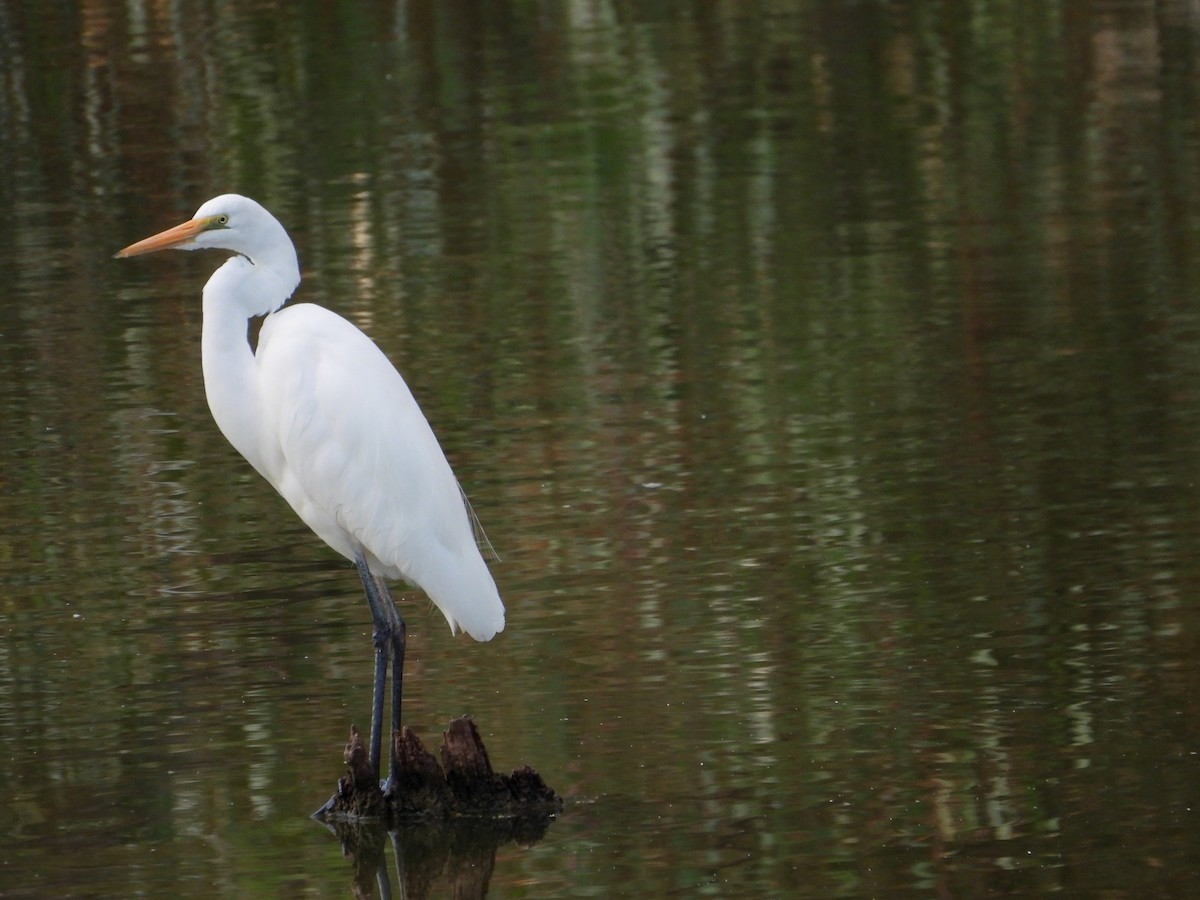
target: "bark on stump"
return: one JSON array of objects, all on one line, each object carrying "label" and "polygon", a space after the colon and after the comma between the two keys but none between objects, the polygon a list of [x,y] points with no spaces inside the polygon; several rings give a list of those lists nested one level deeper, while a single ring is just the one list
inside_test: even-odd
[{"label": "bark on stump", "polygon": [[466,817],[524,819],[524,838],[536,840],[548,824],[550,817],[562,809],[562,799],[527,765],[506,776],[493,771],[485,746],[471,717],[465,716],[453,720],[443,735],[440,764],[408,726],[394,736],[398,766],[392,774],[386,795],[381,789],[370,766],[367,750],[357,729],[353,728],[345,750],[346,774],[339,780],[336,794],[322,811],[323,817],[354,821],[377,818],[393,823]]}]

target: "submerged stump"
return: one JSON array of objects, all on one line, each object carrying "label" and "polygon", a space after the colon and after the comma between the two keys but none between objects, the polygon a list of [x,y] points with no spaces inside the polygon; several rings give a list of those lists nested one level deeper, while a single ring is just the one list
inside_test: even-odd
[{"label": "submerged stump", "polygon": [[442,820],[459,817],[523,820],[524,838],[537,840],[553,815],[562,809],[563,801],[532,768],[525,766],[507,775],[495,773],[476,725],[468,715],[454,719],[443,734],[440,764],[408,726],[394,736],[397,766],[390,776],[386,792],[382,791],[370,766],[369,755],[357,728],[353,728],[345,750],[346,773],[339,781],[336,794],[320,812],[323,817],[351,821],[381,819],[391,823]]}]

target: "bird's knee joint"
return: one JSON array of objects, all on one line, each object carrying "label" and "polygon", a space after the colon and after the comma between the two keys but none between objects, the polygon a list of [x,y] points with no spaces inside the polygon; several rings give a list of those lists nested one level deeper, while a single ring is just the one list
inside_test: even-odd
[{"label": "bird's knee joint", "polygon": [[393,630],[390,624],[378,624],[373,628],[372,637],[372,641],[375,647],[380,648],[389,645],[393,636]]}]

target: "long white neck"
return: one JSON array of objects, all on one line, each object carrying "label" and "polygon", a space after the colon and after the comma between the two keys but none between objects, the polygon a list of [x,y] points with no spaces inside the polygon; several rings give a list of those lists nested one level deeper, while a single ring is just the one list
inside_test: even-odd
[{"label": "long white neck", "polygon": [[286,265],[282,273],[269,265],[257,264],[242,256],[231,257],[210,278],[203,293],[202,363],[206,395],[211,412],[219,428],[232,445],[262,474],[271,481],[269,473],[271,448],[261,446],[259,437],[262,433],[257,362],[247,339],[248,319],[256,315],[269,314],[284,304],[300,279],[292,250],[290,272]]}]

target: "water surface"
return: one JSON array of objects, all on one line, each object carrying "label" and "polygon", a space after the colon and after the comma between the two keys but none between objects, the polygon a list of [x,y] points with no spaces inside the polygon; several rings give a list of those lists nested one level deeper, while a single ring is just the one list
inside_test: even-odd
[{"label": "water surface", "polygon": [[[206,198],[232,189],[261,199],[293,233],[305,278],[297,298],[332,307],[367,331],[399,365],[435,428],[500,558],[492,567],[509,609],[507,630],[489,645],[453,637],[420,592],[410,592],[405,720],[433,742],[452,716],[473,713],[499,769],[532,763],[569,801],[539,843],[500,845],[484,881],[491,896],[795,896],[1188,895],[1200,885],[1197,845],[1200,401],[1200,215],[1196,187],[1200,22],[1186,3],[1044,4],[1032,11],[980,3],[710,4],[211,3],[54,5],[0,2],[0,771],[9,805],[0,834],[2,896],[344,896],[354,877],[335,839],[305,817],[331,793],[348,727],[369,712],[369,618],[351,567],[317,541],[215,430],[199,370],[200,289],[220,256],[182,253],[116,263],[114,250],[189,216]],[[458,881],[453,858],[428,891],[441,897]]]}]

